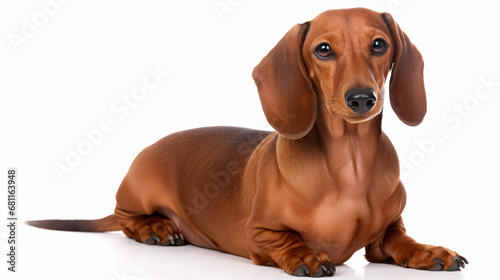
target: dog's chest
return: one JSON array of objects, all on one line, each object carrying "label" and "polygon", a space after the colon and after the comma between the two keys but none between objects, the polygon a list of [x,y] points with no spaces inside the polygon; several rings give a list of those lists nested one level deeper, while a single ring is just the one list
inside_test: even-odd
[{"label": "dog's chest", "polygon": [[369,202],[367,198],[348,198],[350,197],[336,198],[326,198],[320,203],[310,215],[310,222],[307,228],[301,229],[300,234],[304,240],[313,250],[324,252],[329,256],[331,260],[337,263],[343,263],[355,252],[361,248],[374,241],[385,229],[390,222],[398,213],[398,207],[394,207],[389,204],[386,209],[381,205],[373,204]]}]

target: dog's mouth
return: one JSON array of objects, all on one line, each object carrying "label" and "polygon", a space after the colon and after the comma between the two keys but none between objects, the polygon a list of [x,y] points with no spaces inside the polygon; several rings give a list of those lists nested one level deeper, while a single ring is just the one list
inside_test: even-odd
[{"label": "dog's mouth", "polygon": [[338,102],[325,103],[326,109],[330,115],[339,117],[343,119],[349,123],[356,124],[367,122],[375,117],[380,114],[382,107],[381,100],[376,100],[373,105],[371,109],[367,111],[362,113],[358,113],[344,103]]},{"label": "dog's mouth", "polygon": [[366,116],[360,116],[362,115],[356,116],[343,116],[342,118],[348,122],[354,124],[362,123],[367,122],[374,118],[374,117],[378,115],[378,113],[372,114],[374,113],[370,114],[367,113]]}]

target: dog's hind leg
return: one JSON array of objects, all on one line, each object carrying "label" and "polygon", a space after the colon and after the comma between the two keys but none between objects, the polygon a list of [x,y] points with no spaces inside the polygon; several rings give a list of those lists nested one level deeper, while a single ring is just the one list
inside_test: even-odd
[{"label": "dog's hind leg", "polygon": [[136,164],[141,161],[136,159],[135,165],[134,163],[119,187],[116,197],[115,217],[123,232],[129,237],[139,242],[151,245],[182,245],[186,243],[186,239],[179,229],[178,225],[171,220],[172,216],[162,212],[160,206],[168,207],[169,203],[167,200],[173,196],[168,187],[165,187],[163,181],[153,180],[154,176],[142,176],[138,174],[147,174],[143,164]]}]

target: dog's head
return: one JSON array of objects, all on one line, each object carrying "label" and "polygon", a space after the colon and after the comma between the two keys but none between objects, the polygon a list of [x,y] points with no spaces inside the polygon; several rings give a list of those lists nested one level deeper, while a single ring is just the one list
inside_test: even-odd
[{"label": "dog's head", "polygon": [[388,13],[379,13],[366,9],[333,10],[324,12],[311,21],[294,26],[253,70],[253,77],[257,85],[262,105],[267,119],[276,131],[285,137],[296,139],[303,137],[310,131],[315,122],[320,106],[325,106],[328,113],[340,117],[350,123],[358,123],[368,121],[381,112],[384,95],[384,87],[387,75],[392,68],[389,90],[392,108],[400,119],[406,124],[416,126],[422,121],[426,112],[426,100],[423,76],[423,61],[420,53]]}]

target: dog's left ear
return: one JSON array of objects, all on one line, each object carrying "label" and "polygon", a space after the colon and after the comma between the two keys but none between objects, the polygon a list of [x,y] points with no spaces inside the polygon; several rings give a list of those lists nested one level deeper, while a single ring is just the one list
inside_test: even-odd
[{"label": "dog's left ear", "polygon": [[307,73],[302,56],[302,50],[304,41],[309,27],[309,23],[295,25],[262,60],[254,69],[252,75],[257,86],[262,106],[266,117],[271,126],[281,135],[290,139],[298,139],[304,137],[310,131],[316,120],[317,110],[317,99],[312,82]]},{"label": "dog's left ear", "polygon": [[421,123],[426,113],[427,108],[426,103],[426,98],[423,74],[424,63],[421,55],[417,48],[412,44],[408,37],[394,20],[391,15],[387,13],[382,14],[383,19],[390,31],[395,50],[394,49],[393,65],[389,88],[391,105],[393,109],[401,121],[410,126],[415,126]]}]

